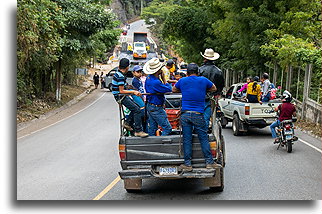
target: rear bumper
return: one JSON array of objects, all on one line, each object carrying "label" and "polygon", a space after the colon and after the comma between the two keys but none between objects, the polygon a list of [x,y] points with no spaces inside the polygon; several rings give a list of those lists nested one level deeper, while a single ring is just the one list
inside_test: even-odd
[{"label": "rear bumper", "polygon": [[264,127],[269,125],[273,123],[275,121],[271,119],[245,119],[245,123],[251,126],[260,126]]},{"label": "rear bumper", "polygon": [[170,179],[187,178],[203,178],[214,177],[216,174],[217,169],[221,169],[220,165],[218,168],[214,169],[199,168],[195,168],[190,172],[178,171],[180,172],[176,175],[160,175],[156,172],[151,169],[134,169],[122,170],[119,174],[122,179],[137,179],[158,178],[166,178]]}]

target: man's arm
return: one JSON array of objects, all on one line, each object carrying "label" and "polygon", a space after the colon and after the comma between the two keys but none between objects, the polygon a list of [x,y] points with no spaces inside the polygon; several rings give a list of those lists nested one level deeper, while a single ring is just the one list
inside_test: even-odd
[{"label": "man's arm", "polygon": [[124,85],[119,85],[119,90],[121,94],[133,94],[137,96],[141,96],[142,95],[139,91],[131,90],[126,90],[124,89]]},{"label": "man's arm", "polygon": [[180,91],[179,89],[174,86],[172,88],[172,92],[177,93],[181,92]]},{"label": "man's arm", "polygon": [[217,91],[217,89],[215,85],[213,84],[211,88],[207,89],[208,92],[212,92]]}]

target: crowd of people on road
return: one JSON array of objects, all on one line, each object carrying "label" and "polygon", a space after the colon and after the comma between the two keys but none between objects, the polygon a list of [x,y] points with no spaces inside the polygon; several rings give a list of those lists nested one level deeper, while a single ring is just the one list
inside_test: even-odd
[{"label": "crowd of people on road", "polygon": [[[208,139],[208,129],[212,112],[211,111],[210,99],[219,97],[224,87],[225,82],[222,72],[215,64],[215,60],[221,56],[209,47],[204,53],[200,53],[204,60],[204,62],[200,67],[194,63],[187,64],[183,63],[178,65],[177,57],[166,61],[158,58],[154,58],[146,62],[143,67],[139,65],[133,66],[133,80],[131,85],[126,82],[126,75],[129,70],[130,62],[128,58],[122,58],[119,62],[119,66],[113,77],[112,84],[112,93],[117,103],[126,107],[130,112],[124,123],[124,128],[129,131],[134,131],[134,136],[141,137],[156,136],[159,130],[162,129],[162,136],[169,135],[172,131],[172,127],[168,119],[165,109],[165,94],[172,92],[181,93],[182,95],[180,120],[182,129],[183,139],[184,163],[181,167],[186,170],[192,170],[191,162],[192,156],[192,135],[193,131],[197,133],[206,162],[208,168],[214,168],[216,165],[213,160]],[[272,98],[271,92],[275,87],[270,83],[268,74],[264,72],[261,82],[258,76],[247,78],[247,81],[239,91],[244,94],[250,103],[258,103],[267,102]],[[282,106],[282,110],[289,108]]]}]

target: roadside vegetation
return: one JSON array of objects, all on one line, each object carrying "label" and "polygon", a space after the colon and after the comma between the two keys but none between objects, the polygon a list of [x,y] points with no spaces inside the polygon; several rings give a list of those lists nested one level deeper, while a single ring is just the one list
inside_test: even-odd
[{"label": "roadside vegetation", "polygon": [[105,56],[103,55],[116,45],[120,30],[116,28],[120,23],[116,20],[116,16],[108,8],[110,1],[90,0],[19,0],[17,4],[17,103],[18,109],[23,106],[30,105],[37,99],[51,99],[54,93],[55,99],[59,104],[62,100],[61,85],[76,85],[77,79],[75,73],[75,68],[83,67],[90,62],[91,58],[96,59]]},{"label": "roadside vegetation", "polygon": [[310,97],[321,104],[321,2],[317,0],[265,0],[251,1],[229,0],[153,0],[143,11],[143,17],[147,23],[152,24],[151,29],[161,42],[163,47],[169,47],[185,60],[189,62],[202,63],[201,52],[210,47],[222,55],[216,62],[223,71],[229,70],[237,76],[240,81],[249,75],[259,75],[265,72],[271,73],[276,72],[276,83],[284,88],[288,88],[299,100],[303,100],[304,72],[308,64],[312,65],[312,75]]}]

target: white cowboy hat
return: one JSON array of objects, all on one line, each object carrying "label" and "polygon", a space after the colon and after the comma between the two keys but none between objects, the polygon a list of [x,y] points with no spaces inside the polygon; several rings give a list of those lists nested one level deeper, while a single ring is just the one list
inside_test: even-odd
[{"label": "white cowboy hat", "polygon": [[215,60],[219,58],[220,56],[218,53],[214,52],[214,50],[210,48],[208,49],[206,49],[203,55],[201,51],[200,54],[205,58],[209,60]]},{"label": "white cowboy hat", "polygon": [[149,74],[153,74],[160,70],[164,65],[163,62],[162,64],[158,58],[152,58],[151,60],[147,61],[143,68],[144,73]]}]

